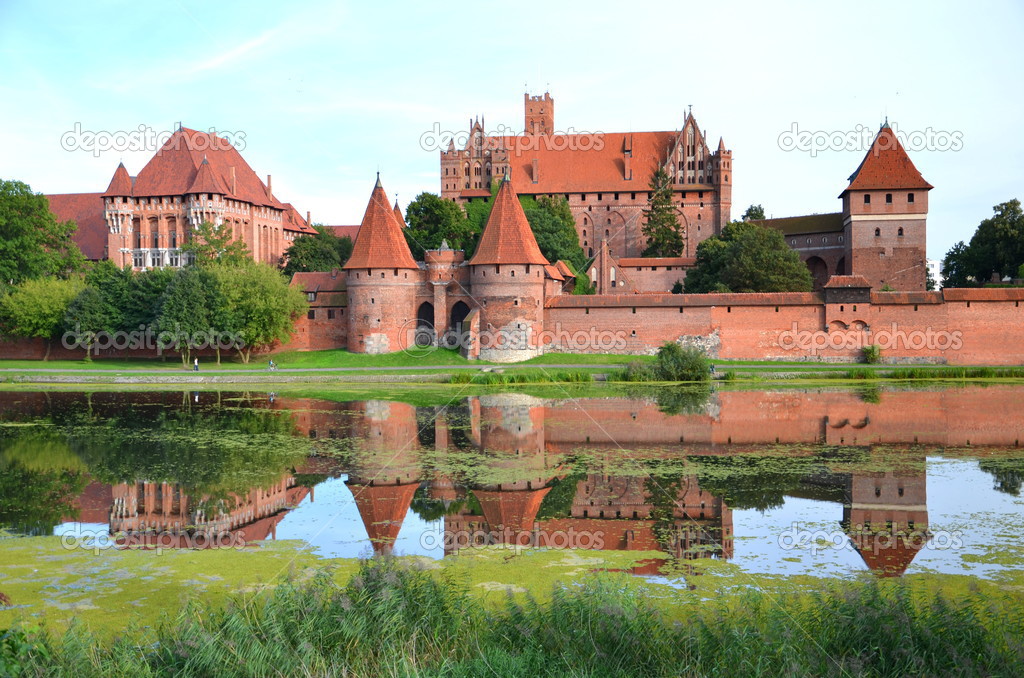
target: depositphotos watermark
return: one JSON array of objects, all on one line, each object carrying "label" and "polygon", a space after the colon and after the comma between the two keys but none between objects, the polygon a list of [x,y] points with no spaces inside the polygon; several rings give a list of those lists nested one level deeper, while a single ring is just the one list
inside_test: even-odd
[{"label": "depositphotos watermark", "polygon": [[403,352],[415,356],[424,356],[440,347],[464,350],[469,349],[475,341],[482,348],[513,350],[523,350],[540,347],[556,347],[560,350],[583,352],[609,353],[624,350],[628,344],[626,331],[605,330],[594,327],[566,330],[558,323],[551,329],[535,331],[529,323],[519,323],[515,326],[498,329],[489,328],[475,333],[463,330],[449,330],[439,336],[430,322],[410,320],[403,326],[402,331],[407,340]]},{"label": "depositphotos watermark", "polygon": [[79,527],[60,536],[61,548],[69,551],[78,550],[90,550],[95,555],[109,549],[127,550],[131,549],[153,551],[158,555],[167,550],[196,549],[242,549],[248,544],[242,535],[226,531],[220,532],[200,531],[156,531],[120,532],[112,534],[107,529],[92,529],[84,527]]},{"label": "depositphotos watermark", "polygon": [[[787,152],[796,151],[809,153],[813,157],[822,152],[835,151],[849,151],[866,152],[873,147],[878,130],[869,126],[859,125],[847,130],[800,130],[798,123],[793,122],[790,129],[783,131],[778,138],[778,145],[780,149]],[[890,126],[896,139],[907,152],[932,151],[947,151],[958,152],[964,148],[963,133],[959,131],[934,130],[930,127],[920,130],[904,131],[894,123]],[[878,151],[888,150],[890,144],[895,145],[887,135],[878,139]]]},{"label": "depositphotos watermark", "polygon": [[960,330],[935,330],[931,328],[908,330],[899,329],[898,323],[892,323],[890,327],[875,331],[869,328],[832,329],[828,331],[816,330],[800,330],[795,321],[790,329],[779,334],[779,346],[785,351],[804,351],[812,355],[829,350],[858,350],[875,344],[882,350],[936,351],[959,350],[963,347],[963,336]]},{"label": "depositphotos watermark", "polygon": [[83,151],[98,157],[103,153],[110,151],[121,153],[142,151],[149,152],[159,152],[173,137],[173,142],[166,150],[184,148],[190,151],[206,152],[233,148],[242,152],[246,145],[244,131],[226,131],[210,127],[206,133],[194,135],[181,134],[175,137],[175,131],[163,130],[155,130],[149,126],[141,124],[135,129],[123,130],[83,130],[81,122],[75,122],[74,127],[61,135],[60,144],[63,149],[70,152]]},{"label": "depositphotos watermark", "polygon": [[520,547],[532,547],[565,550],[570,549],[581,549],[600,550],[604,548],[605,542],[604,533],[600,531],[577,530],[573,529],[544,531],[538,530],[520,530],[500,525],[492,529],[462,530],[445,530],[441,536],[434,532],[425,531],[420,534],[419,544],[423,549],[432,550],[442,546],[446,552],[473,547],[504,545]]},{"label": "depositphotos watermark", "polygon": [[151,326],[140,325],[138,330],[112,332],[82,330],[78,323],[75,328],[64,333],[61,338],[62,346],[67,349],[89,349],[97,356],[101,350],[112,349],[116,350],[153,351],[159,356],[166,351],[177,351],[184,346],[192,350],[217,349],[226,351],[244,348],[245,343],[241,335],[233,332],[216,330],[212,328],[191,332],[183,330],[177,325],[174,330],[157,330]]},{"label": "depositphotos watermark", "polygon": [[421,149],[431,152],[448,149],[451,143],[460,152],[472,143],[473,148],[482,152],[503,152],[515,157],[540,150],[600,151],[605,148],[604,132],[579,132],[571,127],[565,130],[548,134],[527,134],[501,124],[491,131],[472,136],[469,130],[458,131],[442,130],[439,123],[435,122],[432,128],[421,134],[419,141]]},{"label": "depositphotos watermark", "polygon": [[903,532],[881,532],[861,531],[849,533],[840,530],[808,529],[802,528],[800,522],[794,522],[789,529],[782,531],[777,538],[778,545],[784,550],[808,550],[814,555],[831,550],[858,550],[862,552],[869,547],[875,554],[899,547],[910,548],[916,550],[953,550],[963,548],[964,544],[961,531],[948,531],[942,530],[934,532],[916,529]]}]

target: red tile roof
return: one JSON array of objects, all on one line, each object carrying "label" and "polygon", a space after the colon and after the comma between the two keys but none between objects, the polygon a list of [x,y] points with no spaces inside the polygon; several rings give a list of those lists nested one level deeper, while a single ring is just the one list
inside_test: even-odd
[{"label": "red tile roof", "polygon": [[553,265],[546,265],[545,268],[546,275],[550,278],[559,281],[564,281],[565,279],[557,267]]},{"label": "red tile roof", "polygon": [[103,195],[99,193],[81,193],[77,194],[59,194],[46,196],[49,202],[50,209],[58,221],[73,221],[79,226],[72,237],[86,258],[90,260],[100,260],[106,257],[108,229],[104,215],[104,202]]},{"label": "red tile roof", "polygon": [[576,276],[568,265],[564,260],[560,260],[555,263],[555,266],[560,273],[566,278],[575,278]]},{"label": "red tile roof", "polygon": [[404,228],[406,225],[405,219],[396,199],[394,206],[394,215],[398,224]]},{"label": "red tile roof", "polygon": [[843,193],[852,190],[892,189],[922,189],[927,190],[934,188],[922,176],[909,157],[891,128],[886,123],[878,132],[871,147],[858,168],[850,177],[850,183]]},{"label": "red tile roof", "polygon": [[540,250],[524,212],[510,181],[503,181],[496,196],[486,225],[475,253],[468,264],[473,265],[510,264],[529,264],[550,265]]},{"label": "red tile roof", "polygon": [[835,275],[830,277],[824,287],[829,288],[870,288],[871,284],[864,276],[858,275]]},{"label": "red tile roof", "polygon": [[[669,152],[679,135],[678,131],[656,132],[606,133],[559,135],[532,135],[500,137],[500,148],[507,149],[516,190],[522,194],[544,194],[605,191],[648,192],[650,178],[659,165],[665,162]],[[624,149],[631,143],[630,167],[633,178],[627,179]],[[698,184],[678,186],[680,190],[699,190]],[[533,176],[533,160],[537,161],[537,177]],[[701,185],[700,188],[711,189],[711,186]]]},{"label": "red tile roof", "polygon": [[324,227],[331,229],[340,238],[345,237],[349,237],[354,243],[357,238],[360,228],[359,224],[354,225],[328,225]]},{"label": "red tile roof", "polygon": [[207,158],[205,155],[192,182],[186,193],[195,194],[205,193],[214,194],[227,195],[231,193],[230,189],[216,177],[211,168]]},{"label": "red tile roof", "polygon": [[496,529],[500,526],[505,529],[509,529],[519,532],[526,532],[532,530],[535,519],[544,498],[552,488],[546,487],[541,489],[520,491],[496,491],[474,490],[473,494],[480,503],[484,516],[491,529]]},{"label": "red tile roof", "polygon": [[1012,300],[1017,301],[1024,300],[1024,288],[945,288],[940,292],[946,301],[1008,301]]},{"label": "red tile roof", "polygon": [[762,226],[769,227],[779,230],[785,235],[801,235],[815,233],[827,233],[843,231],[844,226],[842,213],[835,213],[817,214],[780,218],[757,220],[751,220],[751,222]]},{"label": "red tile roof", "polygon": [[378,177],[377,181],[367,206],[351,256],[343,269],[371,268],[418,269],[417,265],[412,256],[407,243]]},{"label": "red tile roof", "polygon": [[661,307],[692,306],[696,307],[731,306],[817,305],[823,304],[822,294],[810,292],[787,292],[785,293],[723,293],[701,294],[674,294],[664,293],[621,295],[562,295],[548,299],[545,305],[548,308],[586,308]]},{"label": "red tile roof", "polygon": [[[181,127],[167,141],[141,171],[135,181],[134,197],[186,195],[200,170],[203,159],[207,158],[212,172],[227,192],[227,197],[253,204],[281,209],[281,205],[229,141],[215,135]],[[232,182],[232,167],[236,174]]]},{"label": "red tile roof", "polygon": [[117,168],[106,191],[103,195],[104,197],[127,196],[131,196],[133,188],[132,185],[132,180],[122,162]]},{"label": "red tile roof", "polygon": [[336,292],[346,290],[345,276],[337,270],[329,272],[297,272],[292,275],[291,285],[298,287],[305,292]]},{"label": "red tile roof", "polygon": [[283,222],[285,230],[298,232],[311,235],[316,234],[316,229],[309,225],[306,221],[291,203],[284,203],[283,206],[285,210]]}]

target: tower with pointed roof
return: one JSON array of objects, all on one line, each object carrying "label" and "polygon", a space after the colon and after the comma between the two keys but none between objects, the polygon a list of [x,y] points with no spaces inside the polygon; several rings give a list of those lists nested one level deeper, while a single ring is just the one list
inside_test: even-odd
[{"label": "tower with pointed roof", "polygon": [[928,192],[932,187],[915,167],[887,120],[881,127],[865,157],[849,179],[849,184],[841,194],[846,261],[851,274],[864,276],[875,290],[886,288],[903,291],[923,291],[926,287],[926,220],[928,208]]},{"label": "tower with pointed roof", "polygon": [[348,304],[346,312],[348,328],[347,337],[348,349],[353,352],[379,354],[402,350],[414,344],[416,325],[416,297],[422,286],[424,274],[413,257],[378,175],[349,259],[345,265]]},{"label": "tower with pointed roof", "polygon": [[511,181],[506,174],[493,203],[492,209],[476,250],[469,262],[472,294],[480,306],[480,359],[501,362],[516,362],[541,354],[546,267],[550,265],[540,250]]}]

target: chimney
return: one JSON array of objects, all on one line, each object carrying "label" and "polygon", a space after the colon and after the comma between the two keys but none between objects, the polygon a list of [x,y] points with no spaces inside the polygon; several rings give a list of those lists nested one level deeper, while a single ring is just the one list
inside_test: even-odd
[{"label": "chimney", "polygon": [[307,226],[311,226],[311,221],[310,212],[311,211],[307,210],[306,218],[306,222]]},{"label": "chimney", "polygon": [[236,171],[234,166],[231,166],[230,170],[231,182],[231,191],[233,195],[237,195],[236,184]]},{"label": "chimney", "polygon": [[270,174],[268,174],[267,177],[267,183],[266,181],[267,190],[268,194],[273,195],[272,190],[272,178]]}]

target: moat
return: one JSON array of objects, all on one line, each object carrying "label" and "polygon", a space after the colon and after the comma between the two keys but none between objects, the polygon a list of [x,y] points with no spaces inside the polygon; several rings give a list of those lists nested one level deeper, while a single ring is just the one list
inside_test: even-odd
[{"label": "moat", "polygon": [[[815,580],[945,575],[997,582],[1016,582],[1022,565],[1024,456],[1018,408],[1024,386],[993,385],[908,390],[639,391],[614,397],[545,399],[514,392],[465,397],[348,401],[261,392],[7,392],[0,395],[0,525],[0,590],[13,601],[2,617],[113,612],[103,607],[128,601],[138,612],[164,583],[172,600],[186,594],[229,593],[241,569],[248,587],[301,567],[394,555],[440,564],[480,562],[483,590],[524,591],[534,585],[531,561],[550,568],[553,581],[583,580],[598,571],[626,572],[671,591]],[[272,553],[272,569],[251,557]],[[174,571],[188,558],[189,575]]]}]

